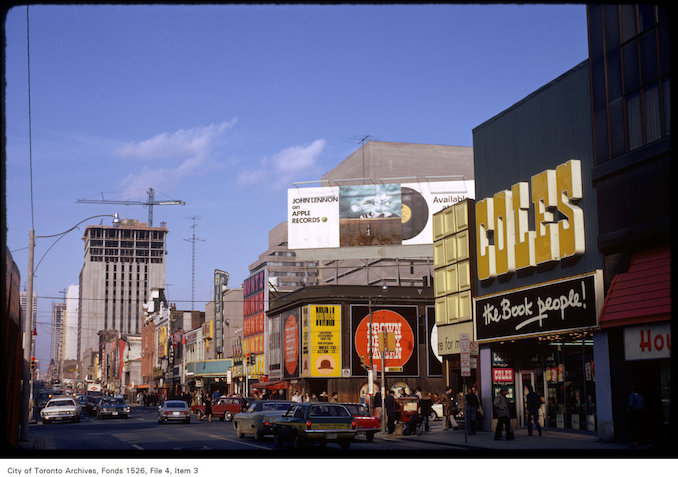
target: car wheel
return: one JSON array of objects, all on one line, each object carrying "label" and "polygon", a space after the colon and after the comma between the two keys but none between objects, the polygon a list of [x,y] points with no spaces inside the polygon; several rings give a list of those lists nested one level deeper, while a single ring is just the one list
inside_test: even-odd
[{"label": "car wheel", "polygon": [[343,440],[339,442],[339,444],[342,450],[345,451],[349,450],[351,442],[350,440]]},{"label": "car wheel", "polygon": [[242,439],[244,436],[243,432],[242,432],[237,424],[235,424],[235,426],[236,436],[240,439]]},{"label": "car wheel", "polygon": [[295,448],[297,449],[301,449],[305,447],[306,443],[304,438],[297,433],[294,436],[293,443]]},{"label": "car wheel", "polygon": [[372,442],[374,438],[375,434],[375,432],[367,432],[366,434],[366,438],[367,442]]},{"label": "car wheel", "polygon": [[101,420],[103,417],[100,413],[97,413],[97,419]]},{"label": "car wheel", "polygon": [[47,425],[51,422],[48,420],[43,419],[43,425]]},{"label": "car wheel", "polygon": [[80,422],[80,416],[78,416],[74,418],[73,421],[73,422],[78,423]]},{"label": "car wheel", "polygon": [[190,418],[191,417],[187,418],[184,422],[186,424],[190,424]]},{"label": "car wheel", "polygon": [[157,422],[159,423],[157,424],[162,424],[163,422],[164,421],[160,418],[158,418]]},{"label": "car wheel", "polygon": [[257,441],[261,441],[264,439],[264,435],[263,431],[261,431],[257,430],[255,433],[255,438]]},{"label": "car wheel", "polygon": [[224,417],[225,421],[229,422],[232,421],[232,417],[233,417],[232,413],[230,411],[226,411],[224,415]]},{"label": "car wheel", "polygon": [[283,445],[283,440],[281,436],[278,432],[275,432],[274,435],[274,445],[277,447],[282,447]]}]

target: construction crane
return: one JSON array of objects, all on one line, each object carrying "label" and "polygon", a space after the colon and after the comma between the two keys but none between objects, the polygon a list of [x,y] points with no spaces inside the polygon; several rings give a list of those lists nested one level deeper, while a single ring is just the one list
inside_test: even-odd
[{"label": "construction crane", "polygon": [[104,200],[102,195],[102,200],[88,199],[78,199],[76,203],[105,204],[137,205],[140,205],[148,207],[148,226],[153,227],[153,205],[180,205],[184,206],[186,202],[179,200],[168,200],[156,201],[153,187],[147,190],[148,197],[148,201],[109,200]]}]

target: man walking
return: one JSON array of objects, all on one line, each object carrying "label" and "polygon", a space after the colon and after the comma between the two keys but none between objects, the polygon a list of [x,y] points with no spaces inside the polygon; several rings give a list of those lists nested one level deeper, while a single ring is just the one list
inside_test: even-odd
[{"label": "man walking", "polygon": [[495,433],[494,440],[501,440],[502,428],[506,428],[506,439],[509,440],[514,439],[514,437],[510,421],[510,412],[509,403],[507,398],[508,390],[506,386],[502,386],[499,393],[497,394],[493,403],[495,416],[496,416],[498,420]]},{"label": "man walking", "polygon": [[389,390],[389,392],[384,401],[385,411],[386,416],[387,420],[387,427],[388,435],[392,435],[395,430],[396,413],[395,406],[395,394],[393,390]]},{"label": "man walking", "polygon": [[447,386],[441,398],[441,402],[443,410],[443,430],[445,431],[449,430],[450,424],[450,420],[454,430],[458,430],[458,425],[454,417],[453,412],[452,387]]},{"label": "man walking", "polygon": [[539,410],[542,404],[541,397],[537,392],[533,390],[532,386],[529,383],[526,387],[528,392],[526,397],[527,419],[528,436],[532,436],[532,420],[534,419],[535,426],[540,437],[542,436],[542,430],[539,421]]},{"label": "man walking", "polygon": [[480,407],[479,399],[476,393],[476,387],[472,385],[470,392],[466,396],[466,408],[465,423],[470,421],[469,435],[473,435],[476,433],[477,419],[478,408]]}]

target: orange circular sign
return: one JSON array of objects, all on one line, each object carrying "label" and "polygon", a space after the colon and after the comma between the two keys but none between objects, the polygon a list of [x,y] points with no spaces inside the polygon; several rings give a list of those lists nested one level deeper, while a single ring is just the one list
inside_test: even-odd
[{"label": "orange circular sign", "polygon": [[299,344],[298,327],[296,318],[294,315],[290,315],[287,319],[284,330],[284,352],[285,368],[288,374],[294,375],[297,372],[299,356]]},{"label": "orange circular sign", "polygon": [[368,355],[369,363],[369,346],[370,334],[372,338],[372,358],[377,370],[381,372],[381,355],[379,351],[379,334],[385,331],[394,335],[395,340],[395,350],[384,352],[385,367],[403,367],[409,360],[413,353],[415,345],[415,339],[413,331],[408,322],[399,314],[390,310],[378,310],[372,313],[372,333],[370,333],[370,323],[369,315],[365,316],[359,324],[354,338],[355,348],[359,356]]}]

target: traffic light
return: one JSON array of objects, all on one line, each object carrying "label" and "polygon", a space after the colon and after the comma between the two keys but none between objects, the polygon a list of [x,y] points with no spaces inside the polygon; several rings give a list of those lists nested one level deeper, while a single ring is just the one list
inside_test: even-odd
[{"label": "traffic light", "polygon": [[250,363],[248,363],[252,366],[256,365],[256,355],[252,354],[250,354]]},{"label": "traffic light", "polygon": [[35,356],[31,357],[31,368],[30,366],[31,371],[35,371],[37,368],[37,364]]},{"label": "traffic light", "polygon": [[246,353],[245,356],[245,365],[248,366],[250,365],[250,353]]}]

